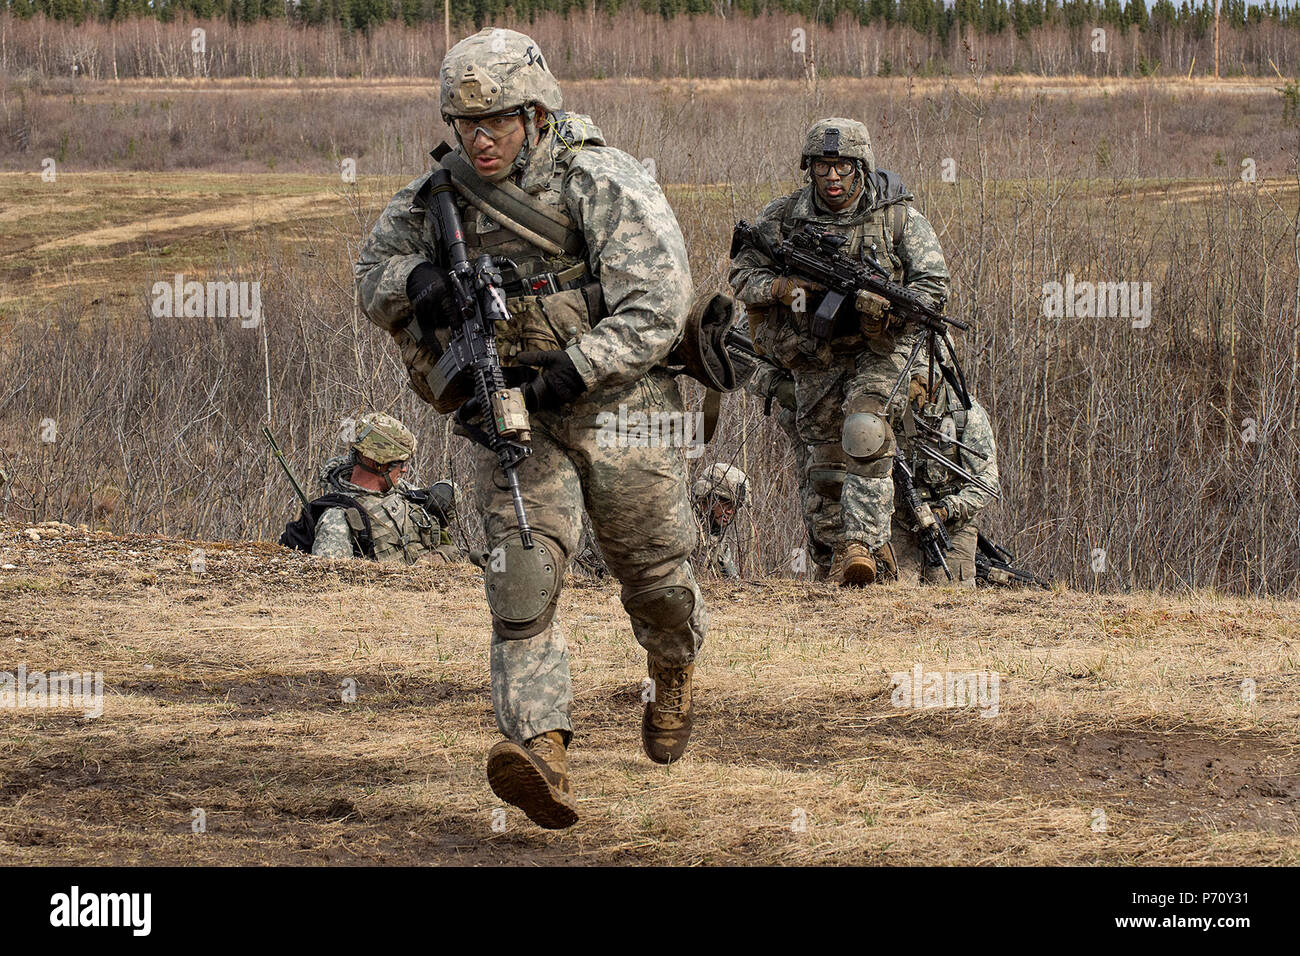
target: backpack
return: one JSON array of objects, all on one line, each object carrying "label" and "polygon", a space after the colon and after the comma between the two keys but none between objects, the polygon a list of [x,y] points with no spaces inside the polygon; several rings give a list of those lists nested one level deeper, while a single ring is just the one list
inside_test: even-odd
[{"label": "backpack", "polygon": [[332,508],[354,509],[361,517],[364,530],[354,530],[353,539],[354,556],[376,560],[369,514],[353,497],[340,493],[329,493],[312,501],[302,509],[300,515],[295,521],[288,523],[278,542],[281,546],[311,554],[314,545],[317,523],[324,512]]}]

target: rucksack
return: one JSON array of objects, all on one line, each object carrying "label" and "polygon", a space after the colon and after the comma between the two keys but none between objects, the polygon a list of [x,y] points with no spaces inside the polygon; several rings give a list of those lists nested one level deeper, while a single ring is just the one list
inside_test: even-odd
[{"label": "rucksack", "polygon": [[329,493],[314,500],[304,507],[296,520],[287,524],[279,540],[281,546],[311,554],[316,534],[316,526],[324,512],[332,508],[354,509],[361,517],[364,530],[353,530],[353,544],[354,556],[375,560],[370,517],[364,508],[351,496],[340,493]]}]

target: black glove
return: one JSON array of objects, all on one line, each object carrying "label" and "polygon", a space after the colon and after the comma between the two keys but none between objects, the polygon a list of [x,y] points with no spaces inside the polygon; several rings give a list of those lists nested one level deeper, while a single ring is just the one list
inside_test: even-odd
[{"label": "black glove", "polygon": [[448,271],[425,261],[416,266],[408,276],[406,290],[415,316],[422,326],[437,328],[449,328],[455,307]]},{"label": "black glove", "polygon": [[568,404],[586,391],[587,387],[569,355],[564,350],[523,352],[515,357],[521,365],[532,366],[542,369],[540,373],[521,387],[526,407],[530,412],[552,410]]}]

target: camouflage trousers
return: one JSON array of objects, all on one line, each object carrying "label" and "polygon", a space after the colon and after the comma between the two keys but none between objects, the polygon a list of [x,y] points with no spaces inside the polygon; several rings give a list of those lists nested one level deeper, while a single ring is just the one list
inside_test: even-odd
[{"label": "camouflage trousers", "polygon": [[[904,368],[919,331],[871,341],[872,347],[853,354],[834,355],[814,368],[794,368],[798,413],[797,428],[800,441],[810,447],[809,454],[816,458],[817,446],[840,445],[845,417],[875,400],[878,407],[884,404]],[[889,540],[894,503],[894,484],[890,474],[875,479],[846,473],[841,487],[810,487],[810,503],[805,510],[812,540],[837,549],[854,541],[877,551]],[[907,401],[906,378],[894,402]]]},{"label": "camouflage trousers", "polygon": [[[838,523],[838,502],[819,495],[811,489],[808,478],[809,458],[808,447],[799,437],[796,414],[790,409],[774,405],[774,413],[778,426],[789,437],[795,461],[800,503],[805,527],[809,542],[810,557],[814,564],[828,570],[832,561],[832,546],[818,538],[818,527],[830,521]],[[832,520],[822,514],[829,508],[834,508],[837,512]]]},{"label": "camouflage trousers", "polygon": [[948,529],[953,546],[945,555],[953,579],[949,581],[941,566],[930,564],[923,554],[916,534],[894,521],[891,543],[898,566],[899,582],[916,585],[923,583],[967,587],[975,587],[975,560],[978,532],[977,525],[972,521],[957,529]]},{"label": "camouflage trousers", "polygon": [[[582,533],[582,514],[585,507],[607,568],[621,582],[624,605],[637,595],[666,584],[685,586],[694,594],[694,608],[688,621],[676,627],[632,620],[633,634],[648,653],[679,667],[692,662],[704,639],[708,616],[689,561],[699,534],[689,501],[683,449],[672,447],[633,447],[610,441],[609,416],[618,418],[621,404],[627,413],[682,412],[681,394],[674,378],[659,370],[632,384],[587,395],[560,412],[533,414],[532,455],[517,468],[527,515],[534,532],[552,539],[562,551],[562,567],[576,553]],[[504,639],[494,629],[490,651],[492,696],[498,727],[507,738],[520,742],[552,730],[571,736],[570,709],[572,698],[567,644],[558,619],[533,638]],[[476,483],[489,551],[518,531],[512,500],[500,476],[495,455],[476,445]]]}]

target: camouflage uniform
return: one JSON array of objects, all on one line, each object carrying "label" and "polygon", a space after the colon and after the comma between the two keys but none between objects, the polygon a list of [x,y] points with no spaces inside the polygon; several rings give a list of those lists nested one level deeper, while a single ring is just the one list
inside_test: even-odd
[{"label": "camouflage uniform", "polygon": [[[408,565],[419,562],[452,563],[463,561],[464,557],[451,538],[450,531],[424,509],[409,500],[408,495],[416,490],[409,482],[401,481],[387,494],[360,487],[349,480],[354,461],[351,457],[341,456],[327,460],[321,471],[321,484],[329,492],[340,492],[356,500],[369,517],[375,559],[381,563],[403,561]],[[317,522],[312,555],[330,558],[352,558],[355,554],[356,535],[365,531],[364,520],[354,511],[347,508],[330,508],[322,513]]]},{"label": "camouflage uniform", "polygon": [[[919,330],[889,326],[883,330],[837,326],[831,342],[818,344],[807,332],[807,321],[816,307],[817,293],[810,293],[804,310],[796,313],[771,295],[776,265],[759,250],[747,246],[733,260],[729,281],[750,314],[756,345],[794,374],[798,409],[796,426],[800,442],[810,446],[808,471],[811,505],[806,509],[816,529],[813,538],[839,549],[852,542],[878,552],[889,539],[894,492],[889,457],[894,443],[888,434],[882,453],[869,460],[855,459],[843,449],[846,416],[867,412],[889,426],[884,403],[904,367]],[[853,120],[834,118],[814,124],[804,148],[804,157],[821,155],[830,130],[840,129],[846,143],[862,148],[859,170],[865,185],[855,203],[836,213],[824,207],[813,183],[766,206],[754,224],[773,246],[807,223],[849,237],[843,253],[855,257],[867,252],[888,269],[896,281],[936,303],[946,299],[949,276],[935,232],[926,219],[907,203],[912,197],[894,175],[877,169],[865,129]]]},{"label": "camouflage uniform", "polygon": [[[497,456],[476,445],[473,452],[488,549],[507,558],[499,574],[487,567],[489,602],[493,606],[492,689],[498,727],[512,741],[525,741],[554,730],[569,738],[571,693],[567,643],[553,616],[564,566],[577,549],[585,507],[607,565],[622,584],[622,599],[638,641],[653,656],[679,667],[691,664],[704,638],[707,614],[688,560],[696,541],[681,450],[664,447],[605,447],[601,429],[624,405],[627,413],[682,412],[682,398],[675,379],[661,364],[682,333],[693,290],[680,226],[659,187],[639,161],[607,145],[590,118],[561,111],[561,94],[533,41],[511,30],[485,30],[452,48],[441,70],[444,115],[508,108],[496,77],[525,76],[538,87],[525,95],[551,115],[539,137],[526,114],[527,140],[506,179],[574,225],[581,247],[558,254],[522,238],[459,198],[471,260],[485,252],[518,262],[520,278],[506,285],[512,323],[497,330],[504,364],[524,349],[565,349],[589,389],[564,409],[532,413],[532,454],[517,467],[525,505],[548,574],[557,574],[549,608],[529,622],[512,622],[500,614],[493,596],[511,589],[520,561],[543,560],[520,551],[511,496],[497,485]],[[438,350],[420,339],[407,292],[407,277],[422,262],[443,260],[424,209],[413,205],[427,177],[421,176],[396,194],[364,243],[355,269],[361,307],[370,319],[397,336],[416,387]],[[563,279],[563,291],[533,295],[533,277],[548,273]]]},{"label": "camouflage uniform", "polygon": [[[914,472],[914,484],[919,498],[934,507],[941,506],[947,513],[945,524],[953,546],[945,555],[955,586],[975,587],[975,558],[978,532],[977,515],[996,497],[953,473],[938,463],[913,453],[909,440],[900,424],[896,423],[899,445]],[[953,388],[945,382],[939,389],[936,402],[924,406],[924,386],[914,389],[915,398],[914,412],[927,423],[987,456],[985,461],[952,443],[932,442],[940,453],[996,491],[1000,491],[995,442],[988,413],[973,397],[969,411],[962,409]],[[893,546],[900,582],[949,584],[942,567],[928,564],[922,555],[914,527],[904,518],[901,503],[893,518]]]},{"label": "camouflage uniform", "polygon": [[[800,505],[808,540],[811,560],[823,573],[830,568],[833,547],[817,538],[817,529],[829,522],[818,514],[830,504],[838,505],[812,492],[808,480],[809,456],[808,447],[799,437],[795,411],[773,399],[771,408],[778,426],[788,437],[794,458]],[[767,358],[753,363],[753,371],[745,385],[746,390],[766,404],[777,382],[784,377],[790,377],[790,372]],[[746,367],[751,364],[745,355],[736,358],[737,364]]]},{"label": "camouflage uniform", "polygon": [[721,501],[734,504],[737,514],[749,494],[749,479],[741,469],[719,462],[705,469],[691,490],[695,496],[700,539],[694,564],[701,569],[726,578],[739,578],[739,572],[727,534],[730,523],[720,526],[713,521],[712,512],[715,502]]}]

